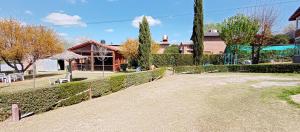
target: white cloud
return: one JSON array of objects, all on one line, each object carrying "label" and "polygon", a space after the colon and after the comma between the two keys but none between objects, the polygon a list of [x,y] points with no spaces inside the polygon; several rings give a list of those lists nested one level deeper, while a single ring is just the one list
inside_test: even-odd
[{"label": "white cloud", "polygon": [[109,32],[110,33],[114,32],[114,29],[106,29],[105,32]]},{"label": "white cloud", "polygon": [[67,26],[65,27],[76,26],[85,27],[87,26],[86,23],[82,22],[81,17],[77,15],[69,15],[65,13],[61,13],[55,12],[54,13],[50,13],[49,15],[44,18],[44,21],[50,23],[51,23],[58,26]]},{"label": "white cloud", "polygon": [[[145,16],[147,19],[150,26],[154,26],[162,24],[160,23],[162,22],[158,19],[156,19],[151,16]],[[132,22],[132,26],[137,27],[135,28],[139,28],[139,24],[141,23],[144,16],[144,15],[136,17],[135,17],[133,21]]]},{"label": "white cloud", "polygon": [[68,34],[66,33],[57,33],[59,36],[64,37],[68,36]]},{"label": "white cloud", "polygon": [[24,13],[28,15],[33,15],[32,11],[28,10],[27,9]]}]

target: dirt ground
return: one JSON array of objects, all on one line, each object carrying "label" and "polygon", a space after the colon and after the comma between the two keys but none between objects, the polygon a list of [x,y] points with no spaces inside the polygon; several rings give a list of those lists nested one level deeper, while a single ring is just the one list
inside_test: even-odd
[{"label": "dirt ground", "polygon": [[24,132],[47,131],[51,132],[78,131],[92,131],[96,132],[101,131],[108,132],[113,131],[128,131],[132,132],[151,131],[177,132],[218,131],[234,131],[238,132],[245,131],[261,131],[296,132],[300,130],[300,109],[290,105],[283,101],[266,95],[265,91],[274,87],[286,87],[296,85],[300,82],[299,75],[251,74],[223,73],[217,74],[187,75],[178,75],[167,77],[157,81],[138,86],[132,87],[110,95],[75,105],[55,110],[23,119],[19,122],[15,122],[7,121],[0,123],[0,131],[7,132],[21,131]]}]

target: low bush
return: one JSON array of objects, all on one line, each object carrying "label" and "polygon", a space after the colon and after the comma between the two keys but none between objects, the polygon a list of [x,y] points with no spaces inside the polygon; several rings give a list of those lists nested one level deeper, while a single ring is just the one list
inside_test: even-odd
[{"label": "low bush", "polygon": [[176,73],[186,73],[195,74],[199,74],[204,72],[204,68],[200,66],[178,66],[180,67],[175,67],[174,69]]},{"label": "low bush", "polygon": [[300,64],[261,64],[257,65],[230,65],[225,67],[227,67],[229,72],[241,72],[258,73],[296,73],[300,72]]},{"label": "low bush", "polygon": [[299,73],[300,71],[300,64],[260,64],[258,65],[221,65],[201,66],[183,66],[175,67],[176,74],[177,73],[181,73],[186,72],[198,74],[198,73],[207,72],[240,72],[259,73]]},{"label": "low bush", "polygon": [[228,72],[228,68],[226,66],[222,65],[212,65],[208,66],[203,66],[204,71],[207,72]]},{"label": "low bush", "polygon": [[193,59],[192,55],[182,54],[154,54],[153,57],[153,64],[156,66],[160,67],[163,66],[161,67],[168,66],[182,66],[193,65]]},{"label": "low bush", "polygon": [[[153,64],[159,67],[174,66],[192,66],[193,64],[193,55],[189,54],[154,54],[153,57]],[[201,63],[204,64],[209,64],[220,65],[224,63],[223,55],[204,55]]]},{"label": "low bush", "polygon": [[7,119],[11,113],[11,104],[19,104],[20,109],[22,114],[28,113],[30,112],[39,113],[51,110],[59,107],[73,105],[89,99],[89,88],[92,88],[93,98],[104,96],[109,94],[134,85],[137,85],[149,82],[153,80],[161,78],[165,74],[165,70],[166,69],[162,68],[151,71],[135,73],[126,74],[118,75],[102,79],[90,81],[74,82],[63,84],[53,87],[40,89],[29,91],[25,91],[14,93],[0,93],[0,121]]}]

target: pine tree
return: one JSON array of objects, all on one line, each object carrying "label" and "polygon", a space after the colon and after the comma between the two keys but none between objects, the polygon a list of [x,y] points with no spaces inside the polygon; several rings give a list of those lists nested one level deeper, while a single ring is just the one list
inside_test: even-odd
[{"label": "pine tree", "polygon": [[201,61],[201,59],[203,55],[204,45],[203,47],[204,33],[203,15],[203,0],[195,0],[194,3],[194,18],[193,33],[191,39],[192,40],[194,44],[193,51],[194,64],[197,65],[199,65]]},{"label": "pine tree", "polygon": [[138,63],[142,70],[149,70],[151,63],[151,35],[149,25],[147,20],[145,16],[142,21],[142,23],[140,23],[139,36],[139,40],[138,57]]}]

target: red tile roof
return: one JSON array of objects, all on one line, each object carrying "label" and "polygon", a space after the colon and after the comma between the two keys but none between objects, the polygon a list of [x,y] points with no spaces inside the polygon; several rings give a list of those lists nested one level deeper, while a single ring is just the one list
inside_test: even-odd
[{"label": "red tile roof", "polygon": [[68,49],[69,50],[75,50],[86,46],[90,44],[94,44],[98,45],[102,47],[104,47],[110,50],[115,51],[119,51],[119,47],[115,46],[111,46],[104,44],[102,44],[96,41],[92,40],[85,42],[81,44],[79,44],[75,46]]}]

